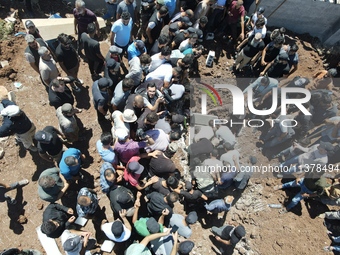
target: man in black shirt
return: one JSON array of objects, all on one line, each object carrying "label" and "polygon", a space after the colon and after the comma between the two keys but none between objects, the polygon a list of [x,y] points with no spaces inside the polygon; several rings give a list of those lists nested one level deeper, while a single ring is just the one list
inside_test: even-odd
[{"label": "man in black shirt", "polygon": [[57,57],[57,59],[60,65],[63,70],[67,75],[75,78],[75,79],[74,83],[72,81],[71,85],[72,89],[76,92],[80,92],[80,88],[78,87],[74,84],[81,85],[81,81],[78,79],[79,63],[79,57],[72,45],[72,42],[67,35],[62,33],[58,36],[58,40],[60,43],[57,47],[55,53]]},{"label": "man in black shirt", "polygon": [[64,78],[62,77],[58,77],[54,79],[50,82],[48,94],[50,105],[55,107],[55,109],[56,109],[66,103],[68,103],[72,105],[74,104],[74,98],[72,93],[68,86],[67,87],[65,83],[70,83],[76,80],[72,77],[66,77]]},{"label": "man in black shirt", "polygon": [[116,188],[111,190],[109,194],[110,206],[114,213],[118,216],[120,210],[124,209],[129,210],[127,209],[133,208],[135,199],[134,198],[133,193],[127,188],[123,186],[119,186]]},{"label": "man in black shirt", "polygon": [[42,130],[38,131],[35,135],[35,138],[38,142],[37,148],[38,148],[39,155],[44,159],[50,162],[51,162],[55,161],[58,165],[60,162],[63,150],[63,144],[61,138],[58,136],[61,136],[65,140],[65,136],[58,130],[52,126],[47,126]]},{"label": "man in black shirt", "polygon": [[153,176],[153,175],[157,175],[158,177],[162,177],[166,179],[167,179],[170,175],[175,173],[177,169],[175,165],[171,159],[178,149],[178,147],[176,143],[170,143],[165,151],[157,156],[157,158],[153,158],[153,156],[150,160],[149,167],[149,174]]},{"label": "man in black shirt", "polygon": [[169,214],[165,216],[165,219],[168,220],[170,219],[173,213],[173,211],[174,203],[178,201],[179,197],[177,193],[173,192],[172,192],[166,196],[163,195],[157,192],[152,192],[152,193],[145,196],[145,199],[147,203],[147,209],[150,214],[157,218],[157,217],[161,216],[164,209],[168,209],[169,213]]},{"label": "man in black shirt", "polygon": [[33,143],[33,138],[36,128],[35,126],[22,110],[21,112],[19,107],[9,100],[5,99],[0,102],[4,108],[1,112],[1,114],[3,117],[3,122],[0,128],[0,137],[4,137],[15,134],[17,141],[22,142],[24,147],[28,150],[33,151],[31,152],[36,152],[37,150]]},{"label": "man in black shirt", "polygon": [[252,65],[262,51],[264,49],[265,45],[262,39],[262,34],[260,33],[255,33],[257,34],[251,36],[243,41],[236,49],[238,52],[246,43],[246,46],[239,52],[234,64],[233,63],[232,69],[238,70],[242,70],[242,68],[250,62],[251,64]]},{"label": "man in black shirt", "polygon": [[89,23],[87,29],[87,33],[82,33],[81,38],[81,42],[84,48],[86,58],[87,58],[91,74],[94,81],[98,79],[103,67],[105,60],[100,50],[100,47],[99,42],[93,39],[96,33],[96,28],[94,23]]},{"label": "man in black shirt", "polygon": [[112,96],[112,95],[109,94],[109,90],[112,85],[112,81],[106,78],[100,78],[100,79],[94,82],[92,86],[92,92],[95,110],[97,111],[98,121],[99,122],[106,121],[106,118],[110,120],[110,113],[107,113],[109,108],[109,104],[111,100]]},{"label": "man in black shirt", "polygon": [[73,209],[58,204],[52,203],[48,205],[43,214],[43,222],[41,226],[41,231],[49,237],[52,238],[59,238],[65,229],[69,229],[71,224],[76,220],[75,216],[68,217],[70,216],[68,215],[73,215]]}]

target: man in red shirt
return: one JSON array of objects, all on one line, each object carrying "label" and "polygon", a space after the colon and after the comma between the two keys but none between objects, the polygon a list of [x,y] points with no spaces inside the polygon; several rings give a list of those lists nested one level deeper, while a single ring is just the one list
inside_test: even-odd
[{"label": "man in red shirt", "polygon": [[[227,30],[227,34],[230,34],[232,38],[234,46],[235,48],[237,45],[237,40],[239,36],[241,42],[244,38],[244,21],[245,11],[242,0],[236,0],[238,1],[233,1],[229,7],[227,13],[226,22],[227,22],[226,26]],[[240,22],[241,32],[238,36],[238,27],[238,22]]]}]

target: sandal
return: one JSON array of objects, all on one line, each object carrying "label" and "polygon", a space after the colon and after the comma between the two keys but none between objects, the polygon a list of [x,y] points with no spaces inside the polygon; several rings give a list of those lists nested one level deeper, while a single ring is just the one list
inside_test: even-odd
[{"label": "sandal", "polygon": [[274,191],[276,191],[282,189],[282,185],[276,185],[273,187]]},{"label": "sandal", "polygon": [[283,208],[279,210],[279,214],[284,214],[288,213],[287,209],[285,208]]},{"label": "sandal", "polygon": [[323,250],[327,252],[333,251],[331,249],[331,246],[325,246],[324,245]]}]

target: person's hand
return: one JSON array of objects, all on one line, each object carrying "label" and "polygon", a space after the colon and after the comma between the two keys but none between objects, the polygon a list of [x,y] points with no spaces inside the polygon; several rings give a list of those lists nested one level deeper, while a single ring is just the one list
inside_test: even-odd
[{"label": "person's hand", "polygon": [[136,200],[134,204],[135,209],[136,208],[139,208],[141,206],[140,201],[141,200]]},{"label": "person's hand", "polygon": [[175,243],[179,242],[178,241],[178,231],[177,231],[173,233],[172,232],[172,236]]},{"label": "person's hand", "polygon": [[222,240],[219,236],[215,236],[215,239],[218,241],[222,241]]},{"label": "person's hand", "polygon": [[157,155],[161,154],[161,151],[157,150],[156,150],[152,152],[151,151],[150,156],[154,158],[158,158]]},{"label": "person's hand", "polygon": [[298,183],[299,183],[299,182],[301,178],[296,178],[295,182]]},{"label": "person's hand", "polygon": [[261,64],[262,66],[266,66],[267,64],[267,62],[266,62],[262,60],[261,59]]},{"label": "person's hand", "polygon": [[73,209],[72,208],[68,208],[67,213],[71,215],[75,214],[74,213]]},{"label": "person's hand", "polygon": [[121,218],[125,218],[127,213],[128,212],[124,209],[123,209],[119,211],[119,214]]},{"label": "person's hand", "polygon": [[162,215],[167,216],[165,215],[169,215],[170,212],[169,211],[166,207],[162,212]]},{"label": "person's hand", "polygon": [[311,196],[307,193],[304,193],[300,195],[304,198],[307,198]]},{"label": "person's hand", "polygon": [[143,194],[139,191],[138,191],[136,196],[138,200],[139,198],[140,200],[140,198],[142,195]]},{"label": "person's hand", "polygon": [[297,142],[293,142],[293,148],[295,148],[293,149],[298,148],[298,143]]},{"label": "person's hand", "polygon": [[241,39],[239,40],[244,40],[244,33],[241,33],[239,37]]},{"label": "person's hand", "polygon": [[156,102],[161,103],[165,102],[164,101],[164,97],[160,97],[158,98],[157,98]]},{"label": "person's hand", "polygon": [[116,182],[121,182],[123,180],[123,176],[121,175],[119,175],[116,180]]},{"label": "person's hand", "polygon": [[76,35],[78,34],[78,33],[76,29],[74,31],[75,36]]},{"label": "person's hand", "polygon": [[107,113],[105,116],[106,121],[107,120],[111,120],[111,114]]},{"label": "person's hand", "polygon": [[75,216],[71,216],[68,220],[69,223],[73,223],[76,219],[76,217]]},{"label": "person's hand", "polygon": [[148,202],[149,200],[145,195],[144,198],[145,202]]},{"label": "person's hand", "polygon": [[85,232],[83,236],[84,238],[83,243],[83,247],[86,247],[88,243],[89,237],[90,239],[91,233],[89,232]]},{"label": "person's hand", "polygon": [[157,176],[152,176],[148,181],[152,184],[157,182],[159,179]]},{"label": "person's hand", "polygon": [[265,74],[266,73],[262,71],[260,74],[260,76],[264,76]]}]

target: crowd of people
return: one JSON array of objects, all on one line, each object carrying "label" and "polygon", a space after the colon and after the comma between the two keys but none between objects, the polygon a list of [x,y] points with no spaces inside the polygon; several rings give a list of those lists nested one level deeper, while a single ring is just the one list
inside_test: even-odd
[{"label": "crowd of people", "polygon": [[[50,105],[54,107],[59,127],[47,126],[39,130],[13,99],[2,93],[0,107],[3,123],[0,127],[0,137],[15,135],[16,142],[55,166],[41,172],[38,181],[38,194],[41,199],[50,203],[43,212],[41,232],[50,238],[60,238],[65,254],[88,254],[103,241],[93,238],[99,234],[83,231],[75,222],[77,217],[91,219],[106,239],[121,244],[126,254],[152,254],[189,255],[196,243],[189,239],[192,235],[191,225],[196,223],[202,215],[227,213],[235,202],[233,194],[220,196],[231,186],[243,191],[253,174],[242,172],[237,141],[243,130],[210,121],[208,126],[190,125],[190,102],[195,89],[189,80],[198,72],[198,60],[205,51],[204,45],[214,38],[228,44],[235,61],[229,71],[237,75],[250,71],[259,77],[244,90],[246,100],[251,89],[254,105],[259,109],[269,109],[273,102],[272,95],[273,88],[278,88],[278,98],[282,87],[306,88],[311,92],[311,101],[303,105],[313,115],[305,115],[296,108],[289,108],[289,115],[280,115],[278,110],[270,116],[274,121],[269,131],[260,136],[262,151],[269,159],[280,158],[280,169],[290,169],[277,174],[278,178],[295,175],[295,180],[275,186],[274,190],[298,187],[302,189],[280,213],[287,213],[304,198],[318,199],[325,204],[338,205],[340,198],[338,176],[323,175],[328,168],[337,166],[339,155],[340,123],[337,106],[332,99],[337,96],[332,79],[337,75],[336,69],[324,70],[316,73],[311,79],[292,75],[298,68],[298,44],[288,44],[284,26],[269,32],[264,8],[256,6],[255,13],[248,13],[251,1],[209,0],[200,1],[146,0],[139,1],[129,0],[106,0],[107,12],[103,17],[111,27],[108,39],[111,46],[106,54],[102,53],[99,42],[101,32],[96,15],[86,7],[84,1],[76,0],[73,12],[75,38],[64,33],[57,35],[57,44],[45,42],[32,20],[25,21],[27,31],[25,57],[32,69],[38,73],[47,92]],[[82,164],[87,161],[80,143],[86,139],[81,121],[77,116],[83,109],[75,107],[75,101],[84,92],[83,81],[78,75],[81,61],[86,62],[93,82],[91,88],[93,103],[102,132],[96,143],[96,151],[100,156],[102,164],[100,170],[100,189],[94,189]],[[229,223],[210,228],[222,252],[228,247],[233,247],[246,236],[246,229],[242,224]],[[185,176],[172,159],[180,148],[178,140],[183,139],[189,128],[194,129],[194,136],[190,138],[192,144],[184,149],[188,152],[190,173]],[[2,200],[15,204],[15,200],[6,195],[7,191],[25,186],[29,181],[23,180],[12,184],[1,184]],[[105,194],[110,202],[114,220],[109,223],[101,208],[98,192]],[[40,254],[32,250],[9,249],[6,254]],[[319,217],[339,219],[339,212],[327,212]],[[254,114],[248,113],[244,116],[228,116],[232,119],[243,120],[254,118]],[[183,203],[185,215],[174,208],[177,202]],[[65,199],[71,201],[75,197],[72,207],[60,204]],[[320,171],[307,171],[310,165],[316,165]],[[325,250],[340,250],[340,246],[328,246]],[[253,155],[249,162],[254,165],[258,162]],[[314,137],[320,137],[309,147]],[[225,167],[231,171],[216,171]],[[293,121],[299,124],[292,128]],[[291,98],[300,96],[292,93]]]}]

